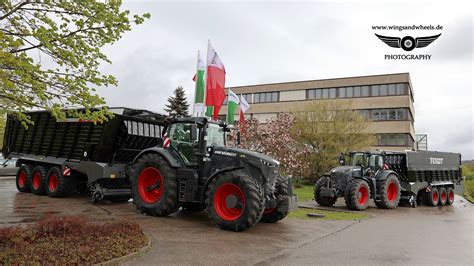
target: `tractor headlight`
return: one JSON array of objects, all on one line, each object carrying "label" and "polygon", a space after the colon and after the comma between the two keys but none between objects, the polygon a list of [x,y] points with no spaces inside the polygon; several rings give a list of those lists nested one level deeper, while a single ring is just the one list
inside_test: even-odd
[{"label": "tractor headlight", "polygon": [[275,167],[279,165],[279,162],[274,160],[274,162],[270,162],[262,159],[260,159],[261,163],[266,166],[271,167]]}]

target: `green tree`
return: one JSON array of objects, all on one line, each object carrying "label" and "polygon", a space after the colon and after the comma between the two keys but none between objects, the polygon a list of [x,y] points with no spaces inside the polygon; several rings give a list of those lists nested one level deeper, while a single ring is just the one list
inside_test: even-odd
[{"label": "green tree", "polygon": [[168,98],[168,103],[165,107],[167,108],[163,109],[167,112],[170,117],[184,117],[189,116],[188,110],[189,106],[184,90],[180,85],[179,87],[178,87],[174,90],[174,94]]},{"label": "green tree", "polygon": [[3,142],[5,130],[6,122],[6,115],[2,112],[0,110],[0,153],[3,146]]},{"label": "green tree", "polygon": [[131,24],[141,24],[149,14],[131,16],[129,11],[120,9],[122,1],[118,0],[99,1],[91,0],[80,0],[58,1],[49,0],[35,1],[31,0],[7,1],[1,0],[0,8],[0,109],[10,113],[14,112],[23,122],[30,122],[24,111],[34,108],[50,110],[54,116],[60,119],[65,118],[66,113],[62,110],[66,107],[84,107],[86,111],[82,113],[72,110],[67,111],[67,114],[100,122],[108,118],[110,114],[105,107],[94,109],[106,103],[104,99],[95,93],[96,88],[117,85],[116,77],[99,73],[99,65],[104,62],[111,63],[101,49],[118,41],[124,32],[131,30]]},{"label": "green tree", "polygon": [[294,112],[296,122],[293,127],[294,133],[299,135],[297,140],[302,144],[307,146],[311,151],[310,155],[306,157],[310,166],[308,175],[313,181],[338,164],[338,155],[349,151],[367,148],[374,144],[375,138],[374,134],[370,133],[367,121],[359,112],[353,110],[351,102],[343,101],[313,101],[302,108]]}]

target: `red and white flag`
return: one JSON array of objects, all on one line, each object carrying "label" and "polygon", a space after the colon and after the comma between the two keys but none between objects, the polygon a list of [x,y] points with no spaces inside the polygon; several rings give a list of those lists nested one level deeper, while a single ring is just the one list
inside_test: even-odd
[{"label": "red and white flag", "polygon": [[213,106],[213,119],[217,120],[220,109],[225,99],[225,90],[224,92],[225,84],[225,68],[217,53],[216,52],[209,42],[208,45],[207,71],[206,94],[206,106]]},{"label": "red and white flag", "polygon": [[239,124],[240,122],[241,131],[244,131],[245,121],[244,113],[248,110],[249,106],[249,105],[245,98],[241,95],[240,104],[240,117]]}]

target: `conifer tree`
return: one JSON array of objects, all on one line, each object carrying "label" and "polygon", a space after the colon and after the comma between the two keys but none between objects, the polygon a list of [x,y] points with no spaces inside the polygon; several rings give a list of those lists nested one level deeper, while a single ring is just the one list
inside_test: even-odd
[{"label": "conifer tree", "polygon": [[169,97],[168,100],[168,104],[167,104],[165,109],[164,110],[169,113],[167,114],[171,117],[185,117],[189,116],[188,110],[189,106],[184,90],[181,86],[180,86],[175,89],[174,94],[174,95]]}]

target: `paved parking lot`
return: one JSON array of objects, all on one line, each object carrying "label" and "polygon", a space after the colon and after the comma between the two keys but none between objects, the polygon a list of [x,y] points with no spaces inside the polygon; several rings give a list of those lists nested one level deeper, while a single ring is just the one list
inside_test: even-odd
[{"label": "paved parking lot", "polygon": [[151,217],[139,214],[131,203],[109,203],[91,204],[87,196],[59,199],[17,192],[13,179],[0,179],[0,226],[5,226],[35,221],[48,214],[69,215],[85,215],[98,219],[111,219],[118,218],[137,221],[152,238],[153,247],[145,256],[125,263],[138,265],[149,264],[191,264],[196,265],[235,264],[288,265],[331,264],[449,264],[473,264],[473,206],[456,197],[456,206],[439,209],[421,206],[415,209],[404,207],[389,211],[370,208],[368,212],[372,218],[361,221],[335,221],[286,219],[276,224],[259,224],[249,230],[239,233],[223,231],[213,226],[203,212],[193,213],[182,210],[170,217]]}]

